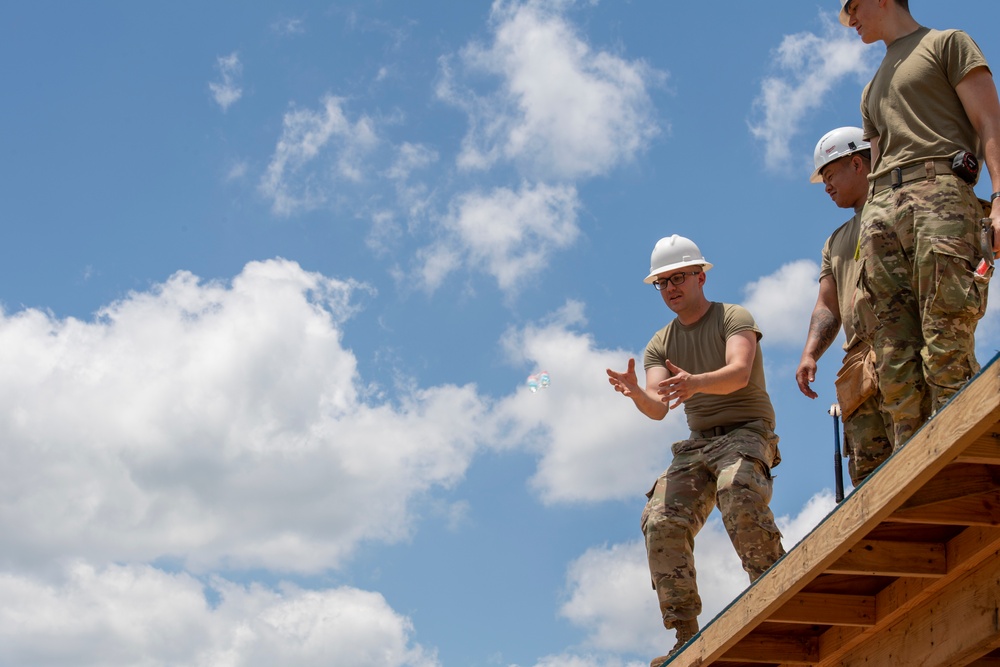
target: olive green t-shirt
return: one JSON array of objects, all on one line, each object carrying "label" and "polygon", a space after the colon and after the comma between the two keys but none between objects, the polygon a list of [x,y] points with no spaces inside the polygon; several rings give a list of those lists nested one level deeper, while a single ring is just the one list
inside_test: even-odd
[{"label": "olive green t-shirt", "polygon": [[879,157],[872,166],[870,180],[880,177],[897,167],[903,167],[929,160],[949,160],[961,150],[972,151],[982,160],[982,146],[954,88],[971,70],[987,63],[979,47],[966,33],[956,30],[937,31],[922,26],[913,33],[898,39],[888,46],[885,57],[874,77],[864,89],[861,106],[864,139],[879,136]]},{"label": "olive green t-shirt", "polygon": [[853,218],[834,231],[824,244],[819,279],[820,280],[827,276],[832,276],[837,287],[838,304],[842,323],[846,339],[844,349],[850,349],[857,341],[853,316],[855,291],[861,264],[855,259],[860,227],[860,214],[856,214]]},{"label": "olive green t-shirt", "polygon": [[755,332],[757,344],[748,386],[727,395],[695,394],[683,404],[690,430],[701,431],[720,426],[730,426],[763,419],[773,427],[775,418],[774,411],[766,389],[760,340],[762,335],[750,313],[743,306],[712,302],[707,313],[694,325],[685,325],[675,319],[654,335],[647,345],[644,357],[644,368],[665,367],[667,358],[676,366],[692,374],[697,374],[717,370],[725,366],[726,341],[733,335],[749,330]]}]

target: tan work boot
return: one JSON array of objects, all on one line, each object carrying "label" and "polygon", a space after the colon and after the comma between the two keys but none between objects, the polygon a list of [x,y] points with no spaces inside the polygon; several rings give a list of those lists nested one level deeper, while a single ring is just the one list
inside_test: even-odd
[{"label": "tan work boot", "polygon": [[676,642],[674,646],[667,655],[655,658],[650,662],[650,667],[661,667],[691,639],[698,633],[699,627],[697,619],[693,619],[686,621],[677,621],[674,627],[676,634]]}]

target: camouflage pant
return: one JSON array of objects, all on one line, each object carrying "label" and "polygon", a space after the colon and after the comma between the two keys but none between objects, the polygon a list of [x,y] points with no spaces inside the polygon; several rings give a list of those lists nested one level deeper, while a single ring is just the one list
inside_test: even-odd
[{"label": "camouflage pant", "polygon": [[781,536],[768,505],[772,490],[770,465],[778,460],[777,437],[765,423],[758,420],[721,437],[705,438],[696,437],[675,443],[672,448],[674,459],[649,492],[641,523],[645,537],[651,578],[658,597],[664,625],[669,629],[678,621],[694,620],[701,613],[701,599],[698,593],[693,555],[694,538],[703,526],[715,505],[719,507],[725,528],[752,582],[785,553],[780,542]]},{"label": "camouflage pant", "polygon": [[876,394],[865,401],[857,410],[844,420],[845,453],[849,458],[848,469],[853,485],[857,486],[863,480],[891,455],[893,448],[893,440],[892,419],[881,409],[880,396]]},{"label": "camouflage pant", "polygon": [[974,331],[986,307],[988,278],[973,275],[979,258],[977,222],[983,211],[971,187],[953,175],[939,175],[935,179],[915,182],[871,196],[863,211],[861,224],[860,247],[862,265],[858,284],[859,294],[873,309],[877,322],[873,331],[863,331],[859,335],[873,342],[883,406],[893,421],[894,447],[899,447],[979,369],[974,352]]}]

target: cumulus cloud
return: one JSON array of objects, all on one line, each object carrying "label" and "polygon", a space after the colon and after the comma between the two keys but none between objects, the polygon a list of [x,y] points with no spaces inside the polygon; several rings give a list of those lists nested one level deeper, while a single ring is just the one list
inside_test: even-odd
[{"label": "cumulus cloud", "polygon": [[217,58],[216,66],[222,78],[221,82],[209,82],[209,88],[215,101],[224,112],[242,97],[241,81],[243,68],[236,51],[226,56],[221,56]]},{"label": "cumulus cloud", "polygon": [[578,237],[577,211],[580,206],[576,189],[570,186],[531,185],[524,183],[517,190],[497,188],[485,193],[476,191],[459,195],[452,202],[449,211],[441,221],[442,239],[418,252],[421,280],[431,291],[439,287],[448,274],[462,267],[494,276],[501,290],[511,293],[516,291],[526,279],[546,267],[550,254],[571,244]]},{"label": "cumulus cloud", "polygon": [[763,345],[785,344],[799,347],[804,343],[812,310],[815,304],[818,291],[819,266],[814,261],[802,259],[785,264],[772,274],[749,283],[744,289],[746,298],[743,304],[753,315],[764,336],[761,341]]},{"label": "cumulus cloud", "polygon": [[659,131],[647,87],[661,82],[664,76],[641,61],[630,61],[610,52],[593,50],[563,15],[566,2],[499,0],[491,7],[492,41],[489,45],[471,43],[461,52],[457,63],[471,77],[484,74],[500,79],[497,90],[483,95],[462,84],[449,59],[443,60],[438,96],[466,111],[470,126],[457,161],[465,169],[486,169],[500,161],[511,161],[530,177],[565,180],[602,174],[636,156]]},{"label": "cumulus cloud", "polygon": [[[778,169],[784,165],[798,163],[791,159],[789,142],[798,132],[808,114],[823,106],[828,95],[843,81],[848,79],[860,84],[866,83],[874,72],[878,62],[878,51],[865,45],[854,32],[840,25],[834,14],[823,12],[821,18],[823,31],[820,35],[806,32],[785,36],[775,53],[773,68],[779,73],[765,78],[754,104],[756,120],[750,121],[750,131],[755,138],[763,142],[765,163],[769,168]],[[860,88],[849,101],[856,110],[860,103]],[[860,125],[860,112],[856,111],[856,115]]]},{"label": "cumulus cloud", "polygon": [[[673,644],[673,632],[664,630],[660,618],[656,595],[651,586],[645,546],[641,539],[625,543],[591,548],[570,564],[567,570],[567,599],[560,609],[561,615],[588,632],[585,647],[598,651],[622,654],[644,653],[657,656]],[[695,559],[698,571],[698,585],[703,604],[703,611],[699,618],[702,627],[723,610],[750,584],[718,514],[714,514],[697,536],[695,543]],[[830,491],[824,491],[810,500],[797,516],[776,518],[783,532],[783,544],[789,550],[831,511],[835,504]]]},{"label": "cumulus cloud", "polygon": [[461,479],[486,425],[487,406],[472,387],[442,386],[416,390],[395,404],[365,402],[354,356],[340,344],[343,324],[353,314],[351,295],[365,287],[304,271],[292,261],[252,262],[228,284],[202,281],[183,271],[147,292],[136,292],[101,310],[93,321],[59,319],[35,309],[0,315],[0,399],[6,407],[0,419],[0,530],[6,536],[0,560],[9,570],[45,568],[70,556],[93,562],[149,562],[165,557],[195,572],[221,567],[313,572],[339,567],[362,540],[398,541],[408,536],[411,499],[435,487],[448,487]]},{"label": "cumulus cloud", "polygon": [[509,446],[528,447],[540,456],[531,484],[545,503],[591,502],[632,498],[648,489],[669,461],[671,443],[688,435],[682,411],[671,412],[664,421],[653,421],[639,414],[632,403],[613,390],[608,382],[605,368],[623,370],[632,351],[599,349],[592,337],[577,331],[585,323],[582,304],[570,302],[544,322],[506,331],[503,337],[504,346],[512,363],[526,366],[533,372],[544,369],[549,371],[553,384],[547,389],[532,395],[526,388],[500,402],[495,411],[499,419],[506,422],[509,430],[503,442]]},{"label": "cumulus cloud", "polygon": [[352,123],[343,110],[343,99],[327,94],[317,110],[293,108],[284,115],[282,133],[260,184],[260,192],[272,202],[272,211],[280,216],[315,209],[327,203],[337,192],[337,186],[358,184],[366,177],[364,158],[378,142],[373,120],[363,115]]},{"label": "cumulus cloud", "polygon": [[783,544],[787,551],[804,538],[817,526],[836,508],[836,501],[833,492],[828,489],[824,490],[811,497],[799,514],[793,517],[789,516],[776,517],[776,522],[783,535]]},{"label": "cumulus cloud", "polygon": [[[411,620],[395,612],[379,594],[346,587],[310,591],[286,584],[275,589],[257,585],[242,585],[214,577],[207,585],[185,573],[173,574],[141,565],[109,565],[101,570],[79,562],[67,567],[54,582],[4,573],[0,579],[0,664],[87,667],[109,665],[152,665],[183,664],[198,667],[269,667],[273,665],[313,666],[343,664],[355,667],[382,667],[388,664],[410,667],[438,667],[436,655],[413,642]],[[210,604],[205,595],[206,588],[216,601]]]}]

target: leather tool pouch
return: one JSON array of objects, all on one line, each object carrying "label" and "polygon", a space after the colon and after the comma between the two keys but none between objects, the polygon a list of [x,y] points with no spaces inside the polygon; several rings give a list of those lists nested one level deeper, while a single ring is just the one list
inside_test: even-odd
[{"label": "leather tool pouch", "polygon": [[877,379],[874,363],[874,351],[866,345],[858,345],[855,350],[849,351],[835,381],[835,389],[843,420],[846,421],[866,400],[875,395],[877,388]]}]

